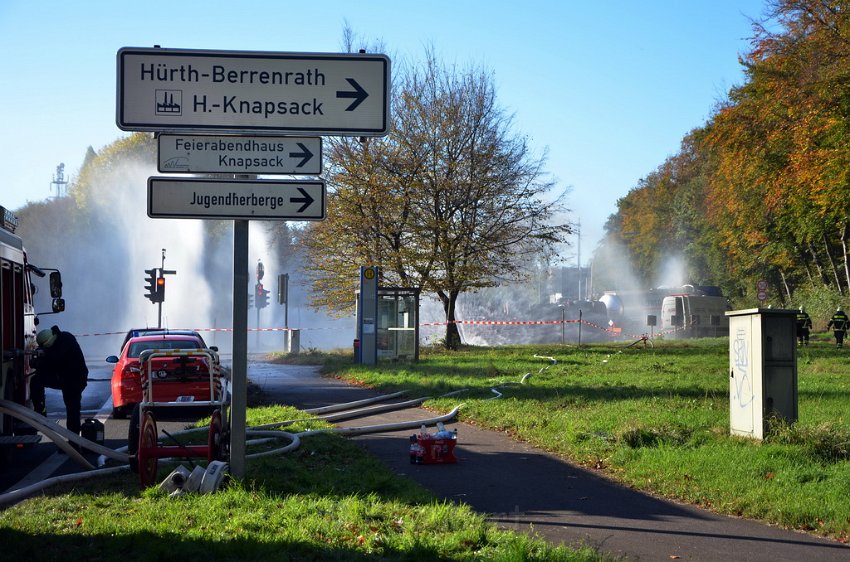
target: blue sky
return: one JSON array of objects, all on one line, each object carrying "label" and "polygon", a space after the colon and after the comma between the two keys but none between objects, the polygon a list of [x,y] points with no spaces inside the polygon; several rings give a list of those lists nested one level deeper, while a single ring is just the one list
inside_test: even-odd
[{"label": "blue sky", "polygon": [[[104,1],[0,0],[0,115],[3,125],[0,137],[0,160],[4,177],[0,185],[0,204],[12,209],[53,196],[50,183],[57,165],[64,162],[66,176],[76,176],[88,145],[97,150],[126,135],[115,126],[116,52],[124,46],[300,52],[340,52],[346,22],[360,38],[382,42],[393,61],[421,61],[426,48],[433,47],[440,60],[461,66],[478,65],[492,71],[501,105],[514,116],[514,132],[528,136],[538,154],[548,149],[547,169],[562,187],[572,188],[568,199],[573,221],[582,221],[582,264],[602,235],[605,219],[616,210],[616,201],[677,150],[684,134],[705,122],[718,100],[744,77],[737,57],[748,50],[752,19],[762,17],[764,0],[610,0],[606,2],[516,0],[403,2],[399,0],[343,1],[332,0],[218,1]],[[564,254],[575,256],[575,247]]]}]

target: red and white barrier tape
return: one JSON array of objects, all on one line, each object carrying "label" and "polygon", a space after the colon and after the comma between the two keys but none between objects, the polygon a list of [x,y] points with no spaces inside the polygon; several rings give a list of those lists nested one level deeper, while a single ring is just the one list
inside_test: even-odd
[{"label": "red and white barrier tape", "polygon": [[[623,334],[621,329],[602,326],[585,320],[571,319],[562,320],[522,321],[517,320],[507,321],[485,320],[456,320],[451,323],[460,325],[481,326],[510,325],[543,325],[582,324],[606,332],[612,337],[623,336],[638,338],[646,337],[646,334],[637,335],[633,334]],[[319,330],[334,330],[343,328],[248,328],[248,332],[274,332],[294,330],[310,331]],[[76,334],[77,337],[98,336],[125,335],[125,330],[115,332],[103,332]],[[195,328],[194,331],[201,332],[232,332],[233,328]],[[668,335],[684,329],[679,327],[653,333],[653,337]],[[451,322],[431,322],[418,324],[421,327],[446,326]]]},{"label": "red and white barrier tape", "polygon": [[[543,325],[579,323],[579,320],[566,320],[524,321],[496,321],[474,320],[456,320],[452,323],[467,325]],[[419,326],[440,326],[450,324],[447,322],[435,322],[431,323],[423,323]]]}]

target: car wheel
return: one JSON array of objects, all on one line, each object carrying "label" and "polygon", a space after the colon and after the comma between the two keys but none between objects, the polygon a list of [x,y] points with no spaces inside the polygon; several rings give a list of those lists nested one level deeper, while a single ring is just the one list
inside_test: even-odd
[{"label": "car wheel", "polygon": [[126,419],[127,415],[127,405],[124,406],[114,407],[112,411],[112,419]]}]

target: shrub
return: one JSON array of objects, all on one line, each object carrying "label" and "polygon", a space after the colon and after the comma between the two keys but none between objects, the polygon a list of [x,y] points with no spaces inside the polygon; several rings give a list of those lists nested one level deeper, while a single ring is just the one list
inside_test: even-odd
[{"label": "shrub", "polygon": [[845,297],[834,287],[815,286],[810,284],[807,284],[796,289],[793,296],[794,308],[804,307],[812,319],[814,330],[824,330],[836,307],[840,305],[846,309],[850,301]]},{"label": "shrub", "polygon": [[772,420],[770,424],[771,430],[764,441],[780,444],[800,446],[804,448],[809,456],[823,462],[832,463],[841,461],[850,460],[850,431],[834,423],[825,423],[815,427],[787,423],[781,420]]}]

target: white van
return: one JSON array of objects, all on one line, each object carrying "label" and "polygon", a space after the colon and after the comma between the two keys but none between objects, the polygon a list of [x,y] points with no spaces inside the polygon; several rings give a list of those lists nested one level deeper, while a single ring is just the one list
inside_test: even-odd
[{"label": "white van", "polygon": [[708,337],[729,336],[729,320],[724,313],[732,308],[725,297],[684,294],[666,296],[662,302],[661,315],[662,331],[669,331],[672,337]]}]

